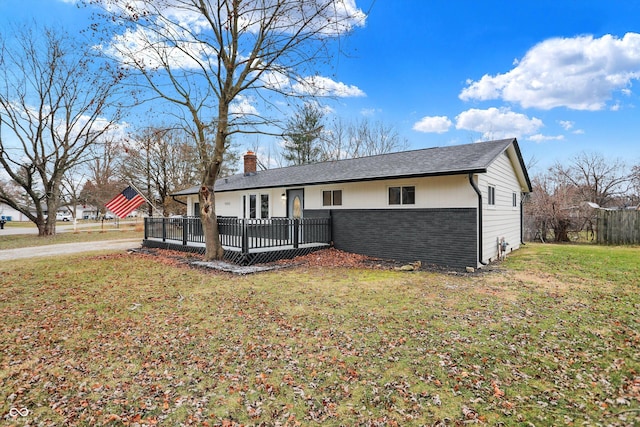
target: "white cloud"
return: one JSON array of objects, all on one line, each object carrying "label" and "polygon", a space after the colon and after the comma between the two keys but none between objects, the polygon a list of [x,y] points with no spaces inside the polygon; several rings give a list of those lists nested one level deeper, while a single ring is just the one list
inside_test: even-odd
[{"label": "white cloud", "polygon": [[377,114],[378,113],[382,112],[382,110],[378,108],[379,109],[373,108],[364,108],[360,110],[360,114],[363,116],[367,117],[371,117]]},{"label": "white cloud", "polygon": [[412,129],[419,132],[430,133],[443,133],[447,132],[452,125],[451,121],[448,117],[444,116],[426,116],[414,124]]},{"label": "white cloud", "polygon": [[251,100],[245,96],[238,95],[236,99],[230,106],[229,113],[234,116],[246,116],[250,115],[257,116],[260,114],[259,113],[255,106],[251,104]]},{"label": "white cloud", "polygon": [[538,129],[544,126],[542,121],[536,117],[530,118],[523,114],[513,112],[507,108],[490,108],[485,110],[475,109],[470,109],[459,114],[456,118],[456,129],[468,130],[482,133],[483,139],[493,139],[509,137],[516,137],[522,135],[531,135],[538,131]]},{"label": "white cloud", "polygon": [[[124,34],[115,36],[112,41],[111,45],[103,50],[109,55],[117,59],[124,65],[132,65],[134,57],[137,64],[141,64],[150,69],[161,67],[166,64],[173,69],[196,69],[201,68],[201,64],[206,64],[209,58],[215,56],[215,51],[210,47],[204,44],[186,43],[175,42],[177,46],[170,46],[157,34],[141,27],[134,30],[128,29]],[[177,41],[182,36],[175,36]]]},{"label": "white cloud", "polygon": [[534,142],[539,143],[546,141],[559,141],[564,140],[564,136],[562,135],[553,136],[538,134],[537,134],[527,137],[527,139]]},{"label": "white cloud", "polygon": [[467,81],[468,86],[462,90],[459,96],[461,100],[483,100],[500,99],[510,102],[518,103],[525,108],[551,109],[557,107],[565,107],[577,110],[603,110],[616,91],[628,94],[632,81],[640,78],[640,33],[627,33],[622,39],[608,34],[598,39],[591,36],[582,36],[571,38],[556,38],[543,41],[527,52],[523,59],[514,63],[514,68],[506,73],[493,76],[487,75],[476,81]]},{"label": "white cloud", "polygon": [[282,73],[278,72],[274,70],[269,70],[263,72],[260,77],[260,79],[266,88],[280,92],[284,92],[289,89],[290,85],[290,80],[287,76]]},{"label": "white cloud", "polygon": [[[125,65],[132,65],[133,61],[150,69],[168,66],[172,69],[194,70],[215,68],[217,64],[216,40],[208,22],[196,7],[185,6],[183,1],[165,0],[161,3],[147,2],[136,0],[115,0],[107,4],[107,9],[115,14],[131,15],[136,14],[154,23],[151,25],[131,28],[113,38],[109,46],[97,46]],[[365,25],[367,15],[356,7],[355,0],[322,0],[320,4],[311,2],[302,4],[295,3],[267,2],[260,7],[251,1],[244,1],[240,18],[242,30],[249,33],[258,31],[264,14],[270,15],[277,7],[279,19],[275,26],[284,33],[296,33],[301,25],[309,25],[305,32],[317,32],[319,36],[334,36]],[[282,92],[293,91],[293,95],[305,95],[347,97],[365,96],[364,92],[356,86],[344,84],[322,76],[308,77],[294,84],[287,76],[277,71],[277,62],[272,69],[264,71],[260,78],[266,88]],[[250,50],[237,52],[240,58],[246,59],[253,45],[239,45]],[[301,17],[315,16],[315,22],[309,22]],[[211,45],[201,42],[208,39],[213,41]],[[322,7],[326,3],[332,7]]]},{"label": "white cloud", "polygon": [[299,94],[303,95],[344,97],[363,97],[367,95],[364,92],[356,86],[351,85],[347,85],[341,82],[337,82],[327,77],[319,76],[310,76],[296,83],[292,86],[293,90]]},{"label": "white cloud", "polygon": [[562,128],[568,131],[569,130],[573,128],[574,124],[574,122],[570,121],[560,120],[558,122]]}]

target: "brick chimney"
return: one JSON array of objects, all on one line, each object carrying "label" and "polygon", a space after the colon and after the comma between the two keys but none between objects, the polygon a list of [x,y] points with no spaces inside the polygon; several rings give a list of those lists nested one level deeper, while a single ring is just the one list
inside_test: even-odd
[{"label": "brick chimney", "polygon": [[257,157],[255,153],[249,150],[244,156],[244,176],[255,175],[257,172]]}]

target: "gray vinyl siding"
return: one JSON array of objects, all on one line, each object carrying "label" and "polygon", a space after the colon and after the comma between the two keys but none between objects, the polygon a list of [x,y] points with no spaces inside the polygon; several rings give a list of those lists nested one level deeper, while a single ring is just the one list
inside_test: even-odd
[{"label": "gray vinyl siding", "polygon": [[420,209],[330,210],[313,210],[305,211],[305,217],[324,216],[330,213],[332,220],[332,237],[335,248],[349,252],[362,254],[383,259],[390,259],[403,262],[421,261],[425,265],[435,265],[462,268],[469,266],[473,267],[477,266],[477,208],[442,208],[440,209]]}]

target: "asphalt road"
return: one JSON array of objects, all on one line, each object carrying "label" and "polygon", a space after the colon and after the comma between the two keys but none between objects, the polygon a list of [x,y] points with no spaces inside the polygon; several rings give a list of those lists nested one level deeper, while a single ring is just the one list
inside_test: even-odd
[{"label": "asphalt road", "polygon": [[[56,233],[73,232],[77,228],[89,228],[102,225],[98,222],[80,222],[74,226],[70,221],[66,223],[60,223],[56,224]],[[14,227],[5,226],[4,229],[0,229],[0,239],[2,235],[31,234],[37,234],[38,230],[35,226],[25,227]],[[113,221],[105,221],[103,225],[104,229],[106,230],[119,229]],[[121,227],[129,223],[121,223],[120,226]]]},{"label": "asphalt road", "polygon": [[57,244],[33,247],[10,249],[0,251],[0,261],[40,257],[50,257],[78,253],[84,253],[100,251],[123,251],[129,249],[141,247],[141,239],[137,238],[135,239],[129,239],[109,240],[79,243]]},{"label": "asphalt road", "polygon": [[[57,244],[33,247],[0,250],[0,261],[26,258],[45,257],[50,257],[60,255],[101,251],[118,251],[141,247],[141,239],[137,238],[135,239],[123,239],[98,241],[79,243]],[[0,230],[0,239],[5,235],[30,234],[37,234],[38,230],[34,227],[5,227],[6,228]],[[56,224],[56,232],[72,232],[74,229],[74,224]],[[88,227],[95,227],[96,223],[89,223],[85,224],[77,224],[77,228]],[[113,229],[114,225],[113,222],[105,222],[103,226]]]}]

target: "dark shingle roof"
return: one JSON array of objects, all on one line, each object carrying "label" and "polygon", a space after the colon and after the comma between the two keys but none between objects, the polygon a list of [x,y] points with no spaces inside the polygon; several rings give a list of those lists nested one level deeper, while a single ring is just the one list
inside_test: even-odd
[{"label": "dark shingle roof", "polygon": [[[266,188],[376,180],[385,179],[475,173],[483,173],[496,158],[513,143],[526,178],[526,171],[515,138],[452,146],[430,148],[351,159],[324,162],[259,171],[253,175],[239,174],[217,180],[215,187],[216,192]],[[172,194],[179,195],[197,194],[199,187],[195,186]]]}]

